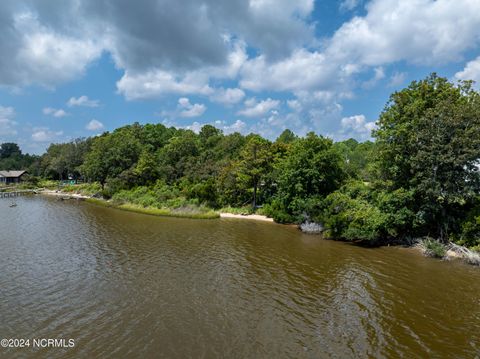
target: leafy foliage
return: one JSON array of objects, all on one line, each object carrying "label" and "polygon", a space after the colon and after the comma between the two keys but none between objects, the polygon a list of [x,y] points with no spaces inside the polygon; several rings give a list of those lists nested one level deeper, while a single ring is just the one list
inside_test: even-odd
[{"label": "leafy foliage", "polygon": [[168,128],[160,124],[132,124],[94,138],[80,139],[67,143],[51,145],[42,157],[23,155],[16,144],[6,143],[0,147],[0,169],[22,169],[28,167],[33,175],[39,174],[46,179],[78,178],[94,185],[106,197],[123,206],[132,206],[150,211],[180,210],[191,214],[191,209],[224,208],[242,213],[259,211],[282,223],[320,223],[327,237],[373,243],[431,236],[441,241],[454,240],[467,246],[480,246],[480,96],[468,81],[455,84],[434,74],[423,80],[413,82],[406,88],[393,94],[379,118],[374,136],[375,142],[368,141],[361,143],[353,139],[335,143],[330,139],[310,133],[300,138],[287,129],[273,142],[253,134],[245,136],[239,133],[224,135],[222,131],[210,125],[204,126],[198,134],[186,129]]}]

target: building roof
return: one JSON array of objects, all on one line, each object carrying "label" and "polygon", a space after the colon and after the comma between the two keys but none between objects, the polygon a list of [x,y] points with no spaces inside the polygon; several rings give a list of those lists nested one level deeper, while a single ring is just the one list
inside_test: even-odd
[{"label": "building roof", "polygon": [[0,171],[0,177],[18,178],[19,177],[23,175],[23,174],[27,172],[28,171],[22,170],[24,171]]}]

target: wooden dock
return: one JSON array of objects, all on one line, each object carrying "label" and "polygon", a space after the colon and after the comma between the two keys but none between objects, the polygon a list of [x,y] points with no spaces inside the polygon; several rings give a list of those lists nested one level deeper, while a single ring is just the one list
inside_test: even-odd
[{"label": "wooden dock", "polygon": [[36,194],[39,192],[36,190],[15,190],[17,191],[0,192],[0,198],[7,198],[18,197],[23,195],[32,194]]}]

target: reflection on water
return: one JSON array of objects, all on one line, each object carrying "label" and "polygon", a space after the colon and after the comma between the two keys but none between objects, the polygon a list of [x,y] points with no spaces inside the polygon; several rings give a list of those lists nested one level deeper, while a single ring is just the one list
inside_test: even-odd
[{"label": "reflection on water", "polygon": [[0,243],[2,250],[0,265],[0,338],[75,338],[74,349],[31,349],[0,350],[6,357],[91,358],[163,357],[174,358],[257,358],[444,357],[471,358],[480,354],[480,269],[469,266],[426,259],[408,249],[398,248],[366,249],[304,235],[292,227],[238,220],[191,220],[151,217],[99,207],[76,201],[59,201],[37,197],[25,197],[18,200],[18,207],[8,208],[8,201],[0,201]]}]

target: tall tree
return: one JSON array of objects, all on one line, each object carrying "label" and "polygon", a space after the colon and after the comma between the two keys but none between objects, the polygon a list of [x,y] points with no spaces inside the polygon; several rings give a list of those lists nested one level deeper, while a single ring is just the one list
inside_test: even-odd
[{"label": "tall tree", "polygon": [[462,211],[462,206],[478,193],[480,181],[478,166],[480,155],[480,95],[472,89],[472,82],[460,82],[457,86],[445,79],[433,74],[424,80],[412,82],[409,87],[392,95],[378,122],[379,129],[374,132],[379,148],[379,166],[384,179],[390,182],[394,190],[401,188],[414,191],[417,201],[414,210],[417,214],[416,225],[422,234],[434,234],[443,239],[447,238],[449,230],[458,218],[458,211]]},{"label": "tall tree", "polygon": [[249,135],[248,141],[244,147],[240,155],[241,159],[238,163],[238,173],[239,182],[252,190],[252,206],[254,210],[257,208],[257,196],[259,187],[267,174],[271,171],[273,163],[273,155],[271,151],[271,143],[258,135]]},{"label": "tall tree", "polygon": [[17,143],[2,143],[0,147],[0,159],[3,159],[16,156],[20,156],[22,153]]},{"label": "tall tree", "polygon": [[316,202],[330,193],[340,187],[345,177],[342,164],[342,159],[338,152],[333,146],[332,140],[316,135],[311,131],[305,138],[300,138],[294,142],[284,160],[279,163],[277,171],[278,173],[278,192],[276,196],[277,203],[286,214],[297,217],[308,208],[307,200],[312,199]]}]

